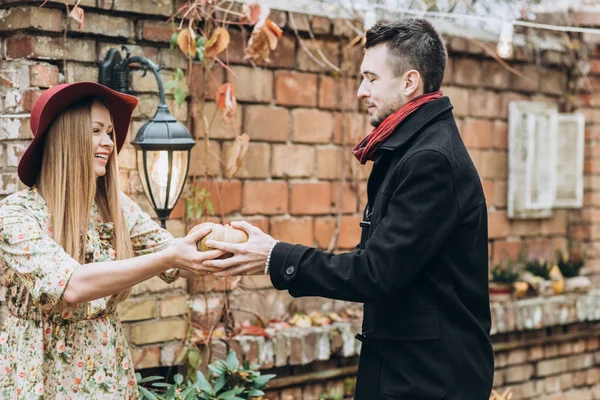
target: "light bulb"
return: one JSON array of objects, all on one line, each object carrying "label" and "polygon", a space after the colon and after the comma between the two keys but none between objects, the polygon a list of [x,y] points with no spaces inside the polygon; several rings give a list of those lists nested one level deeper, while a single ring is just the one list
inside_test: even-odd
[{"label": "light bulb", "polygon": [[513,37],[514,31],[513,24],[508,22],[504,22],[502,26],[500,34],[499,40],[496,51],[498,55],[502,58],[508,58],[512,57],[513,53]]},{"label": "light bulb", "polygon": [[512,43],[505,41],[500,41],[497,46],[496,51],[498,55],[502,58],[508,58],[512,57],[513,53],[513,47]]},{"label": "light bulb", "polygon": [[[153,165],[151,173],[151,180],[159,189],[158,197],[157,201],[163,204],[166,199],[168,175],[168,151],[159,151],[158,159]],[[172,168],[170,189],[169,196],[169,203],[173,202],[176,191],[179,186],[180,174],[180,170],[177,162],[173,162]]]}]

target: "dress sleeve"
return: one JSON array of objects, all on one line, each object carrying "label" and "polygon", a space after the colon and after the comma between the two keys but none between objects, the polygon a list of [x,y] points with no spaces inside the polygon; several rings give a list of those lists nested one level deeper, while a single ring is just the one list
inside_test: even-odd
[{"label": "dress sleeve", "polygon": [[[124,194],[121,194],[121,199],[122,205],[129,229],[134,252],[136,256],[158,252],[174,245],[176,240],[167,230],[162,228],[145,212],[132,200]],[[179,275],[179,269],[173,268],[163,273],[159,274],[159,277],[168,283],[175,281]]]},{"label": "dress sleeve", "polygon": [[7,268],[7,272],[11,273],[23,282],[33,300],[47,313],[61,300],[68,282],[74,272],[81,264],[73,258],[56,242],[45,231],[33,213],[24,207],[16,204],[0,206],[0,262]]}]

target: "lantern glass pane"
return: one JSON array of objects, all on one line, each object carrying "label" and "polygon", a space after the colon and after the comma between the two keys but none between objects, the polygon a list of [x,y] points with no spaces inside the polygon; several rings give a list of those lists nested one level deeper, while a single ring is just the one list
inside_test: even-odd
[{"label": "lantern glass pane", "polygon": [[[156,209],[172,209],[175,205],[176,201],[185,182],[185,176],[187,164],[188,151],[172,151],[162,150],[160,151],[146,151],[146,159],[148,175],[149,187],[147,187],[145,177],[142,177],[143,167],[143,158],[140,153],[138,160],[138,166],[142,180],[142,184],[146,193],[149,198],[154,200]],[[172,161],[171,166],[169,169],[169,153],[172,153]],[[167,200],[167,192],[169,196]]]}]

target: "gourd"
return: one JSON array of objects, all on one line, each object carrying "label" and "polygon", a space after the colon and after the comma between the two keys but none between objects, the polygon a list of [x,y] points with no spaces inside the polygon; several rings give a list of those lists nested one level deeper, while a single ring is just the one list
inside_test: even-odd
[{"label": "gourd", "polygon": [[[211,250],[211,248],[206,245],[206,241],[211,240],[235,244],[244,243],[248,241],[248,236],[246,232],[240,229],[235,228],[229,225],[214,224],[212,227],[212,231],[197,242],[198,251],[203,252]],[[228,258],[234,255],[231,253],[227,253],[218,258],[223,259]]]}]

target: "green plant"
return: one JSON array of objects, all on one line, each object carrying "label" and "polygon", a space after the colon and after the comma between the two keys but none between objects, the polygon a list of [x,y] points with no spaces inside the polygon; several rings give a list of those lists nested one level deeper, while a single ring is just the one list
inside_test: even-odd
[{"label": "green plant", "polygon": [[511,262],[499,264],[492,268],[490,281],[496,283],[512,284],[518,280],[520,272],[520,268],[516,265]]},{"label": "green plant", "polygon": [[199,189],[198,185],[193,185],[191,189],[192,191],[192,195],[186,198],[186,219],[200,219],[204,214],[214,215],[214,208],[212,203],[210,199],[210,192],[208,192],[206,188]]},{"label": "green plant", "polygon": [[557,264],[562,274],[566,278],[574,277],[578,276],[580,271],[584,264],[584,256],[579,249],[573,249],[570,244],[566,253],[564,253],[560,250],[556,251],[557,259]]},{"label": "green plant", "polygon": [[[184,376],[180,374],[174,375],[174,383],[156,382],[165,378],[157,376],[142,378],[140,374],[136,374],[140,399],[157,400],[247,400],[259,398],[265,394],[262,390],[275,375],[262,375],[258,370],[259,366],[251,366],[247,361],[241,365],[235,352],[230,352],[225,360],[216,360],[208,366],[210,372],[206,378],[201,371],[196,371],[195,380],[184,381]],[[142,384],[151,382],[152,387],[157,388],[156,390],[142,386]]]},{"label": "green plant", "polygon": [[535,276],[541,277],[546,280],[550,280],[550,270],[552,267],[552,265],[543,259],[537,260],[530,260],[526,262],[524,266],[524,270],[529,272]]}]

